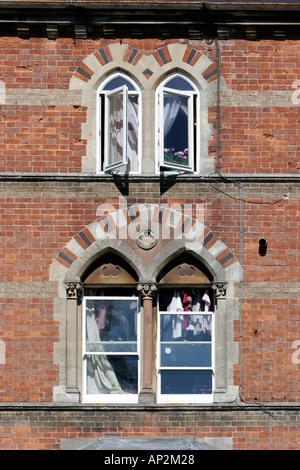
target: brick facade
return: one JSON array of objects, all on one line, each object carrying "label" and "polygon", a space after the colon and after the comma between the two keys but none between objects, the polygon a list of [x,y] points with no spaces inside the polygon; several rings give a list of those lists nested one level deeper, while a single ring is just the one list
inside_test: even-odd
[{"label": "brick facade", "polygon": [[1,406],[1,419],[3,428],[2,449],[37,450],[48,450],[71,449],[70,442],[86,438],[87,443],[103,436],[109,436],[117,438],[168,436],[178,437],[188,437],[193,436],[198,439],[214,445],[222,441],[221,449],[228,450],[232,447],[236,450],[270,450],[270,442],[273,449],[287,449],[298,450],[299,422],[299,413],[291,409],[288,414],[279,409],[274,409],[268,412],[256,405],[238,409],[229,406],[222,409],[207,409],[201,410],[192,408],[188,412],[173,408],[141,410],[134,408],[117,410],[94,407],[84,410],[75,408],[71,411],[67,408],[51,409],[51,407],[41,407],[37,410],[32,406],[21,408],[5,410]]},{"label": "brick facade", "polygon": [[[143,37],[137,40],[132,33],[111,39],[102,34],[78,38],[68,32],[52,39],[43,34],[17,35],[16,28],[8,24],[0,36],[0,81],[5,84],[5,100],[0,105],[0,196],[1,200],[0,359],[0,449],[62,449],[69,439],[115,437],[191,436],[221,448],[240,449],[297,449],[299,445],[299,408],[300,334],[298,254],[299,181],[300,147],[298,132],[300,115],[297,85],[300,56],[298,35],[286,33],[285,40],[278,40],[273,31],[251,39],[242,34],[224,39],[211,38]],[[68,343],[65,282],[76,280],[82,266],[99,251],[104,236],[115,251],[117,245],[109,239],[117,230],[139,221],[139,207],[168,207],[160,219],[156,212],[152,222],[168,227],[170,210],[179,214],[176,228],[186,235],[194,229],[206,262],[231,282],[227,293],[228,329],[226,366],[228,390],[227,401],[210,405],[165,406],[160,405],[118,406],[85,405],[64,401]],[[172,179],[155,173],[151,158],[154,143],[143,145],[147,160],[140,175],[126,176],[96,174],[94,96],[101,79],[116,69],[121,69],[136,77],[150,96],[161,79],[173,70],[180,70],[195,78],[203,90],[201,106],[208,111],[202,127],[205,131],[205,172],[195,175],[178,175]],[[258,254],[258,241],[263,236],[268,242],[266,257]],[[198,228],[197,209],[201,205],[204,219]],[[145,273],[146,261],[139,269]]]}]

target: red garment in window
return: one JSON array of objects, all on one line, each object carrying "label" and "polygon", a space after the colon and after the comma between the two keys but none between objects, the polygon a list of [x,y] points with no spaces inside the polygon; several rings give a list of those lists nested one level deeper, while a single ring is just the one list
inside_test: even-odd
[{"label": "red garment in window", "polygon": [[96,320],[98,327],[99,330],[105,328],[105,324],[106,310],[105,306],[101,306],[99,311],[99,315],[97,316]]},{"label": "red garment in window", "polygon": [[[184,310],[184,311],[188,311],[188,298],[187,293],[184,293],[183,299],[182,302]],[[183,327],[184,330],[186,330],[189,324],[189,320],[187,316],[184,316],[183,323],[182,327]]]}]

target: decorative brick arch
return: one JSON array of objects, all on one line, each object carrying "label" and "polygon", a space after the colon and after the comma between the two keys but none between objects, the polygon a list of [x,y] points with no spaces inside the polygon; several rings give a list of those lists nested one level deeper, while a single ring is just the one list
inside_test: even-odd
[{"label": "decorative brick arch", "polygon": [[[146,54],[137,48],[127,44],[114,43],[100,48],[86,57],[76,69],[71,80],[70,85],[70,89],[83,89],[88,83],[93,81],[97,76],[112,68],[118,63],[118,67],[126,69],[131,69],[134,74],[145,78],[145,81],[152,85],[153,80],[165,70],[169,70],[171,67],[186,70],[193,69],[193,75],[197,77],[202,89],[208,88],[210,84],[216,80],[218,71],[216,63],[212,61],[198,50],[189,45],[175,44],[166,45],[156,50],[150,54]],[[225,83],[222,79],[222,87]]]},{"label": "decorative brick arch", "polygon": [[[89,247],[93,247],[93,253],[99,240],[102,247],[106,245],[113,247],[112,243],[113,239],[118,243],[123,239],[123,249],[128,250],[124,239],[137,233],[135,227],[138,224],[142,226],[157,227],[161,226],[173,230],[174,238],[170,242],[176,242],[178,249],[184,247],[191,252],[199,253],[200,257],[205,257],[207,262],[215,273],[220,273],[235,264],[239,266],[237,259],[232,252],[217,235],[194,218],[186,215],[180,211],[169,207],[160,206],[156,204],[135,204],[118,210],[112,211],[85,227],[68,242],[62,249],[55,259],[55,263],[59,263],[67,271],[75,264],[88,263],[88,257],[84,254]],[[226,275],[219,275],[222,279],[226,281]],[[75,269],[76,275],[78,281],[78,269]],[[132,253],[128,253],[128,258],[132,257]],[[169,250],[165,248],[166,256]],[[118,237],[121,231],[121,238]]]},{"label": "decorative brick arch", "polygon": [[226,89],[225,81],[222,76],[219,77],[217,64],[205,55],[190,45],[175,43],[166,45],[149,54],[128,44],[121,44],[116,42],[102,47],[88,55],[75,70],[69,84],[69,90],[81,90],[81,105],[87,108],[87,121],[82,126],[82,140],[86,142],[86,154],[82,156],[82,171],[86,173],[94,173],[99,170],[99,165],[97,151],[97,133],[96,128],[97,104],[97,91],[102,81],[110,74],[116,71],[121,71],[131,76],[141,90],[143,102],[142,111],[142,124],[147,121],[147,128],[148,134],[142,131],[142,146],[143,150],[140,173],[155,173],[159,171],[155,161],[157,152],[157,146],[154,139],[149,139],[149,135],[155,135],[155,117],[156,101],[155,94],[158,86],[167,75],[173,72],[183,73],[192,80],[198,88],[201,106],[199,147],[201,156],[198,170],[199,174],[207,174],[214,171],[214,154],[209,152],[209,140],[214,145],[214,131],[212,122],[209,122],[209,108],[216,106],[216,91]]},{"label": "decorative brick arch", "polygon": [[[153,286],[162,270],[167,264],[185,251],[202,261],[209,269],[213,277],[212,286],[215,291],[216,307],[216,379],[214,395],[214,402],[231,402],[238,399],[238,388],[234,384],[233,371],[238,359],[238,344],[233,336],[234,324],[239,314],[239,303],[238,290],[234,288],[241,280],[240,264],[229,248],[210,230],[197,220],[175,209],[156,205],[137,204],[112,211],[85,227],[65,245],[52,263],[50,270],[50,281],[57,281],[58,295],[54,302],[55,315],[60,325],[60,339],[56,346],[56,354],[61,369],[60,382],[54,391],[55,401],[80,401],[80,382],[78,372],[81,366],[79,358],[81,327],[80,301],[82,293],[82,276],[95,260],[105,253],[112,252],[123,258],[134,268],[138,279],[137,289]],[[144,222],[148,224],[152,222],[155,227],[169,227],[173,229],[174,237],[152,257],[152,252],[156,247],[151,249],[147,264],[133,246],[135,242],[127,243],[116,236],[123,229],[132,229],[136,233],[135,228]],[[229,358],[227,351],[233,352]],[[145,328],[149,325],[145,321]]]}]

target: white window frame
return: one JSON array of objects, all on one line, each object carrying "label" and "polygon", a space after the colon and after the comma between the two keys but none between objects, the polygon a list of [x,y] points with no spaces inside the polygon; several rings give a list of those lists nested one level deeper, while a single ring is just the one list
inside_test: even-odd
[{"label": "white window frame", "polygon": [[104,159],[104,167],[106,171],[117,168],[123,165],[126,165],[128,161],[127,156],[127,131],[125,123],[127,123],[127,99],[128,90],[126,85],[105,93],[105,105],[106,115],[110,117],[110,98],[116,95],[122,95],[123,109],[122,117],[123,127],[120,131],[122,134],[123,149],[122,156],[120,162],[110,163],[111,156],[110,153],[110,123],[109,119],[105,119],[105,124]]},{"label": "white window frame", "polygon": [[[123,152],[122,161],[114,164],[109,164],[109,121],[106,116],[109,116],[109,97],[118,92],[123,92],[123,122],[127,123],[128,111],[128,98],[133,95],[137,96],[138,100],[138,150],[137,163],[138,171],[129,170],[131,174],[141,174],[142,138],[142,97],[141,92],[137,84],[126,74],[122,72],[117,72],[108,76],[100,85],[97,92],[97,107],[96,111],[97,119],[96,118],[97,136],[96,148],[97,154],[97,172],[102,174],[111,170],[117,170],[125,166],[125,171],[127,172],[128,159],[127,152],[127,125],[123,126],[123,140],[126,144],[126,147]],[[131,84],[134,90],[129,90],[126,85],[121,86],[111,90],[104,90],[107,84],[118,77],[122,78]],[[101,96],[104,96],[104,107],[102,104]]]},{"label": "white window frame", "polygon": [[[138,403],[138,398],[140,390],[141,378],[141,329],[140,320],[141,316],[140,311],[140,300],[138,296],[84,296],[82,304],[82,403],[130,404],[134,404]],[[116,352],[92,352],[86,351],[86,300],[133,300],[137,301],[137,352],[122,352],[124,353]],[[87,373],[87,365],[86,356],[90,356],[92,355],[114,355],[118,356],[123,355],[130,356],[128,355],[137,356],[138,362],[138,390],[136,394],[122,393],[100,394],[87,394],[87,379],[86,381]]]},{"label": "white window frame", "polygon": [[[184,404],[191,403],[213,403],[213,396],[215,377],[215,313],[211,311],[206,312],[202,311],[196,312],[195,311],[189,312],[181,312],[159,311],[159,301],[157,310],[158,314],[157,323],[157,350],[156,354],[157,384],[157,403],[180,403]],[[191,314],[212,315],[212,327],[211,350],[211,367],[183,367],[173,366],[163,367],[160,365],[161,351],[161,344],[160,323],[161,314],[173,315],[184,314]],[[195,370],[199,371],[204,370],[208,370],[212,371],[212,394],[161,394],[161,370]],[[202,344],[202,342],[197,342],[197,344]],[[170,344],[171,340],[166,342]]]},{"label": "white window frame", "polygon": [[[191,173],[199,173],[200,163],[199,164],[200,152],[200,96],[199,91],[191,80],[182,73],[175,73],[168,76],[158,87],[156,97],[156,149],[157,147],[155,167],[156,165],[156,173],[160,173],[161,171],[176,170]],[[189,102],[188,109],[188,117],[189,161],[189,165],[183,165],[165,162],[164,157],[164,93],[167,93],[187,97]],[[173,88],[168,88],[168,81],[178,77],[186,81],[194,90],[187,91]]]}]

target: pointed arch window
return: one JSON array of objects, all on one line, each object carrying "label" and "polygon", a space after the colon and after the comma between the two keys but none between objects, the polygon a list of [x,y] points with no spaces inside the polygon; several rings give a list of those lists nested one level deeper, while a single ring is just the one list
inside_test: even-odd
[{"label": "pointed arch window", "polygon": [[103,82],[99,88],[98,111],[98,127],[99,131],[98,140],[98,171],[106,171],[115,170],[139,173],[141,166],[140,160],[141,150],[141,138],[140,134],[141,126],[141,96],[139,88],[133,80],[124,73],[119,72],[111,75]]},{"label": "pointed arch window", "polygon": [[183,403],[204,402],[213,402],[214,378],[214,328],[215,318],[213,304],[213,296],[210,288],[191,287],[183,285],[167,289],[160,289],[159,295],[158,312],[157,352],[158,402],[168,403],[176,401]]},{"label": "pointed arch window", "polygon": [[159,287],[157,311],[157,350],[156,359],[157,381],[157,401],[161,403],[197,403],[202,402],[207,403],[213,401],[215,360],[215,301],[211,281],[211,274],[203,265],[191,256],[186,253],[166,266],[159,282]]},{"label": "pointed arch window", "polygon": [[124,262],[110,253],[98,260],[84,276],[84,286],[82,328],[82,394],[83,402],[90,403],[100,402],[107,403],[137,403],[140,384],[140,303],[136,288],[136,280],[134,271]]},{"label": "pointed arch window", "polygon": [[159,169],[177,170],[181,170],[189,172],[197,172],[199,165],[198,161],[199,145],[199,92],[191,80],[184,76],[176,73],[170,76],[162,82],[158,89],[157,96],[157,133],[158,165]]},{"label": "pointed arch window", "polygon": [[[191,254],[185,252],[168,262],[156,276],[156,282],[143,284],[133,266],[112,252],[108,252],[94,261],[81,277],[83,290],[82,295],[74,296],[74,284],[69,285],[67,306],[69,330],[67,373],[67,388],[72,394],[78,385],[84,403],[210,403],[229,394],[227,378],[227,343],[229,339],[227,330],[226,281],[216,281],[208,268]],[[72,319],[74,319],[75,306],[82,320],[81,347],[77,350]],[[73,359],[78,354],[81,358],[82,373],[79,380]]]}]

